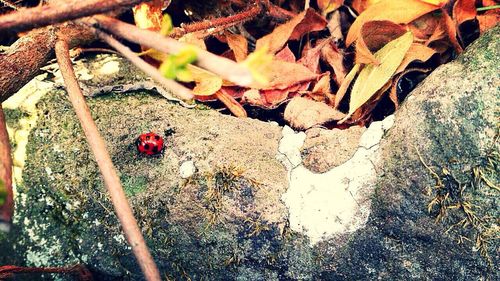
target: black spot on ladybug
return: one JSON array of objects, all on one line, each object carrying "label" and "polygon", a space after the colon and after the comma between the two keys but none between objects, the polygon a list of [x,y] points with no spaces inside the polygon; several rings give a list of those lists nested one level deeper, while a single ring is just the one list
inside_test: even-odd
[{"label": "black spot on ladybug", "polygon": [[146,135],[146,140],[149,140],[150,138],[150,136],[148,135]]},{"label": "black spot on ladybug", "polygon": [[154,146],[156,147],[153,147],[153,151],[155,154],[159,152],[159,151],[158,147]]},{"label": "black spot on ladybug", "polygon": [[160,138],[160,136],[156,135],[155,138],[155,140],[159,140]]},{"label": "black spot on ladybug", "polygon": [[144,147],[146,150],[149,150],[150,146],[149,144],[145,144]]}]

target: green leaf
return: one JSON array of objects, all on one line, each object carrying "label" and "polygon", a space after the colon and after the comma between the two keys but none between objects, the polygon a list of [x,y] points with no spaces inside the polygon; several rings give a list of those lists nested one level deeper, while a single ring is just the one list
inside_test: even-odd
[{"label": "green leaf", "polygon": [[408,32],[387,44],[374,54],[374,55],[380,63],[378,66],[371,64],[365,66],[361,71],[352,88],[348,116],[352,115],[355,111],[365,103],[380,89],[391,79],[410,47],[413,41],[413,33]]}]

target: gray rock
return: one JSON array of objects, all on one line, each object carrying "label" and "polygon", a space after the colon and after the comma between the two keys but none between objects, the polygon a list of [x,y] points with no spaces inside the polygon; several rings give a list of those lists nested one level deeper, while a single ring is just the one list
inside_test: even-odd
[{"label": "gray rock", "polygon": [[[357,150],[343,161],[330,165],[320,177],[325,178],[357,161],[370,169],[358,172],[353,165],[349,171],[366,206],[348,216],[355,227],[315,228],[323,222],[331,222],[330,216],[318,218],[318,222],[302,220],[301,211],[315,212],[302,194],[321,197],[318,214],[336,214],[335,207],[327,211],[329,189],[340,195],[341,179],[325,180],[333,185],[299,184],[292,178],[313,174],[306,167],[300,149],[305,136],[289,131],[284,137],[279,126],[254,120],[229,117],[201,107],[187,109],[166,100],[153,92],[141,92],[100,95],[88,99],[95,120],[103,135],[147,242],[163,274],[173,279],[212,280],[456,280],[500,279],[493,266],[498,264],[498,168],[499,32],[499,26],[477,41],[455,61],[438,68],[412,93],[397,113],[393,127],[389,118],[370,127],[357,142]],[[17,188],[15,226],[9,235],[0,236],[0,264],[56,266],[78,263],[85,263],[99,280],[141,279],[140,271],[122,234],[93,159],[64,91],[56,89],[52,82],[39,79],[27,95],[40,100],[35,107],[26,105],[6,110],[16,153],[16,176]],[[138,134],[147,131],[162,132],[174,128],[174,134],[166,138],[167,149],[163,157],[149,158],[137,155],[133,143]],[[195,162],[196,172],[185,180],[180,175],[180,166],[187,161]],[[21,157],[29,127],[25,158]]]}]

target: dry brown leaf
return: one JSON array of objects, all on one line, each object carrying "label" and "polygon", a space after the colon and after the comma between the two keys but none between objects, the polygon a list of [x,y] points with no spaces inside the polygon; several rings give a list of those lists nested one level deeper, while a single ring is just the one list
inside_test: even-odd
[{"label": "dry brown leaf", "polygon": [[343,61],[343,56],[338,49],[334,43],[330,43],[324,47],[321,51],[321,58],[325,61],[332,67],[335,81],[337,82],[337,85],[341,85],[347,73],[347,71],[344,66]]},{"label": "dry brown leaf", "polygon": [[[432,35],[436,33],[436,29],[438,29],[441,24],[441,17],[434,13],[428,13],[418,18],[411,22],[408,26],[410,30],[414,35],[415,38],[414,41],[423,43],[427,41]],[[444,31],[442,35],[444,37]]]},{"label": "dry brown leaf", "polygon": [[367,65],[361,71],[352,88],[348,116],[352,115],[355,111],[371,98],[375,93],[387,83],[394,74],[396,70],[401,63],[405,55],[413,42],[413,36],[411,32],[407,32],[406,34],[390,42],[376,53],[375,52],[375,57],[382,63],[378,66],[372,65]]},{"label": "dry brown leaf", "polygon": [[331,93],[330,80],[330,72],[325,72],[327,73],[323,73],[323,75],[314,86],[313,90],[308,94],[313,100],[323,102],[327,104],[333,104],[335,96]]},{"label": "dry brown leaf", "polygon": [[453,19],[449,16],[447,12],[442,9],[442,15],[443,23],[449,39],[455,49],[457,53],[461,53],[463,50],[457,39],[457,28]]},{"label": "dry brown leaf", "polygon": [[405,27],[390,21],[385,20],[381,21],[369,21],[364,23],[360,31],[360,37],[356,41],[356,63],[362,63],[366,64],[371,63],[378,65],[379,63],[373,55],[372,51],[374,53],[391,41],[403,35],[406,31]]},{"label": "dry brown leaf", "polygon": [[500,14],[496,13],[492,13],[490,14],[486,14],[477,16],[478,22],[479,20],[480,29],[480,33],[482,34],[489,29],[497,25],[500,21]]},{"label": "dry brown leaf", "polygon": [[220,89],[220,90],[215,93],[215,95],[236,117],[243,118],[247,117],[247,115],[246,110],[242,107],[240,103],[239,103],[223,88]]},{"label": "dry brown leaf", "polygon": [[296,62],[296,58],[294,54],[287,45],[287,46],[277,53],[275,56],[276,59],[279,60],[287,62],[292,62],[292,63]]},{"label": "dry brown leaf", "polygon": [[331,42],[331,41],[330,37],[329,39],[325,39],[319,40],[314,48],[311,48],[306,51],[303,56],[298,62],[305,66],[313,72],[316,73],[320,73],[319,61],[322,49]]},{"label": "dry brown leaf", "polygon": [[[489,29],[497,25],[500,21],[500,10],[498,9],[493,9],[485,12],[481,15],[478,15],[477,18],[479,22],[480,29],[480,33],[482,34]],[[494,0],[483,0],[482,2],[482,6],[485,7],[493,6],[499,4]]]},{"label": "dry brown leaf", "polygon": [[256,49],[259,49],[268,46],[268,52],[274,54],[278,51],[290,40],[296,40],[306,33],[321,30],[325,28],[327,24],[326,20],[312,9],[308,9],[294,17],[289,21],[275,28],[273,32],[257,40]]},{"label": "dry brown leaf", "polygon": [[248,44],[247,40],[243,35],[230,33],[228,32],[225,37],[230,48],[233,52],[236,60],[238,62],[245,60],[248,54]]},{"label": "dry brown leaf", "polygon": [[405,56],[403,60],[396,71],[395,72],[396,74],[402,72],[406,69],[408,65],[414,61],[418,61],[425,62],[431,58],[436,52],[435,50],[426,46],[420,44],[414,43],[410,46],[410,47]]},{"label": "dry brown leaf", "polygon": [[403,1],[383,0],[368,7],[364,12],[359,15],[350,28],[346,40],[346,45],[349,46],[359,37],[361,28],[365,22],[376,20],[388,20],[398,24],[403,23],[408,23],[423,15],[440,8],[440,6],[427,3],[420,0],[407,0]]},{"label": "dry brown leaf", "polygon": [[311,81],[317,79],[318,75],[309,70],[309,69],[301,64],[275,60],[269,66],[265,71],[264,75],[269,78],[269,82],[264,89],[285,89],[293,85],[303,82],[307,81]]},{"label": "dry brown leaf", "polygon": [[337,9],[331,16],[327,26],[332,38],[334,42],[339,42],[344,41],[344,37],[342,33],[341,15],[339,11]]},{"label": "dry brown leaf", "polygon": [[317,102],[303,97],[294,97],[287,105],[284,114],[284,118],[294,129],[308,129],[316,125],[320,125],[332,121],[336,121],[341,119],[346,115],[321,102]]}]

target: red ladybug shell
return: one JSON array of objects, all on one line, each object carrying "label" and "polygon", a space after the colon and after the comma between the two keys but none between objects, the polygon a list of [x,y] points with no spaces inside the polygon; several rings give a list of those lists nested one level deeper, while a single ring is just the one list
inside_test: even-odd
[{"label": "red ladybug shell", "polygon": [[164,148],[164,141],[162,137],[155,133],[151,132],[143,134],[142,134],[137,138],[136,143],[137,150],[142,154],[151,155],[156,155],[161,154]]}]

